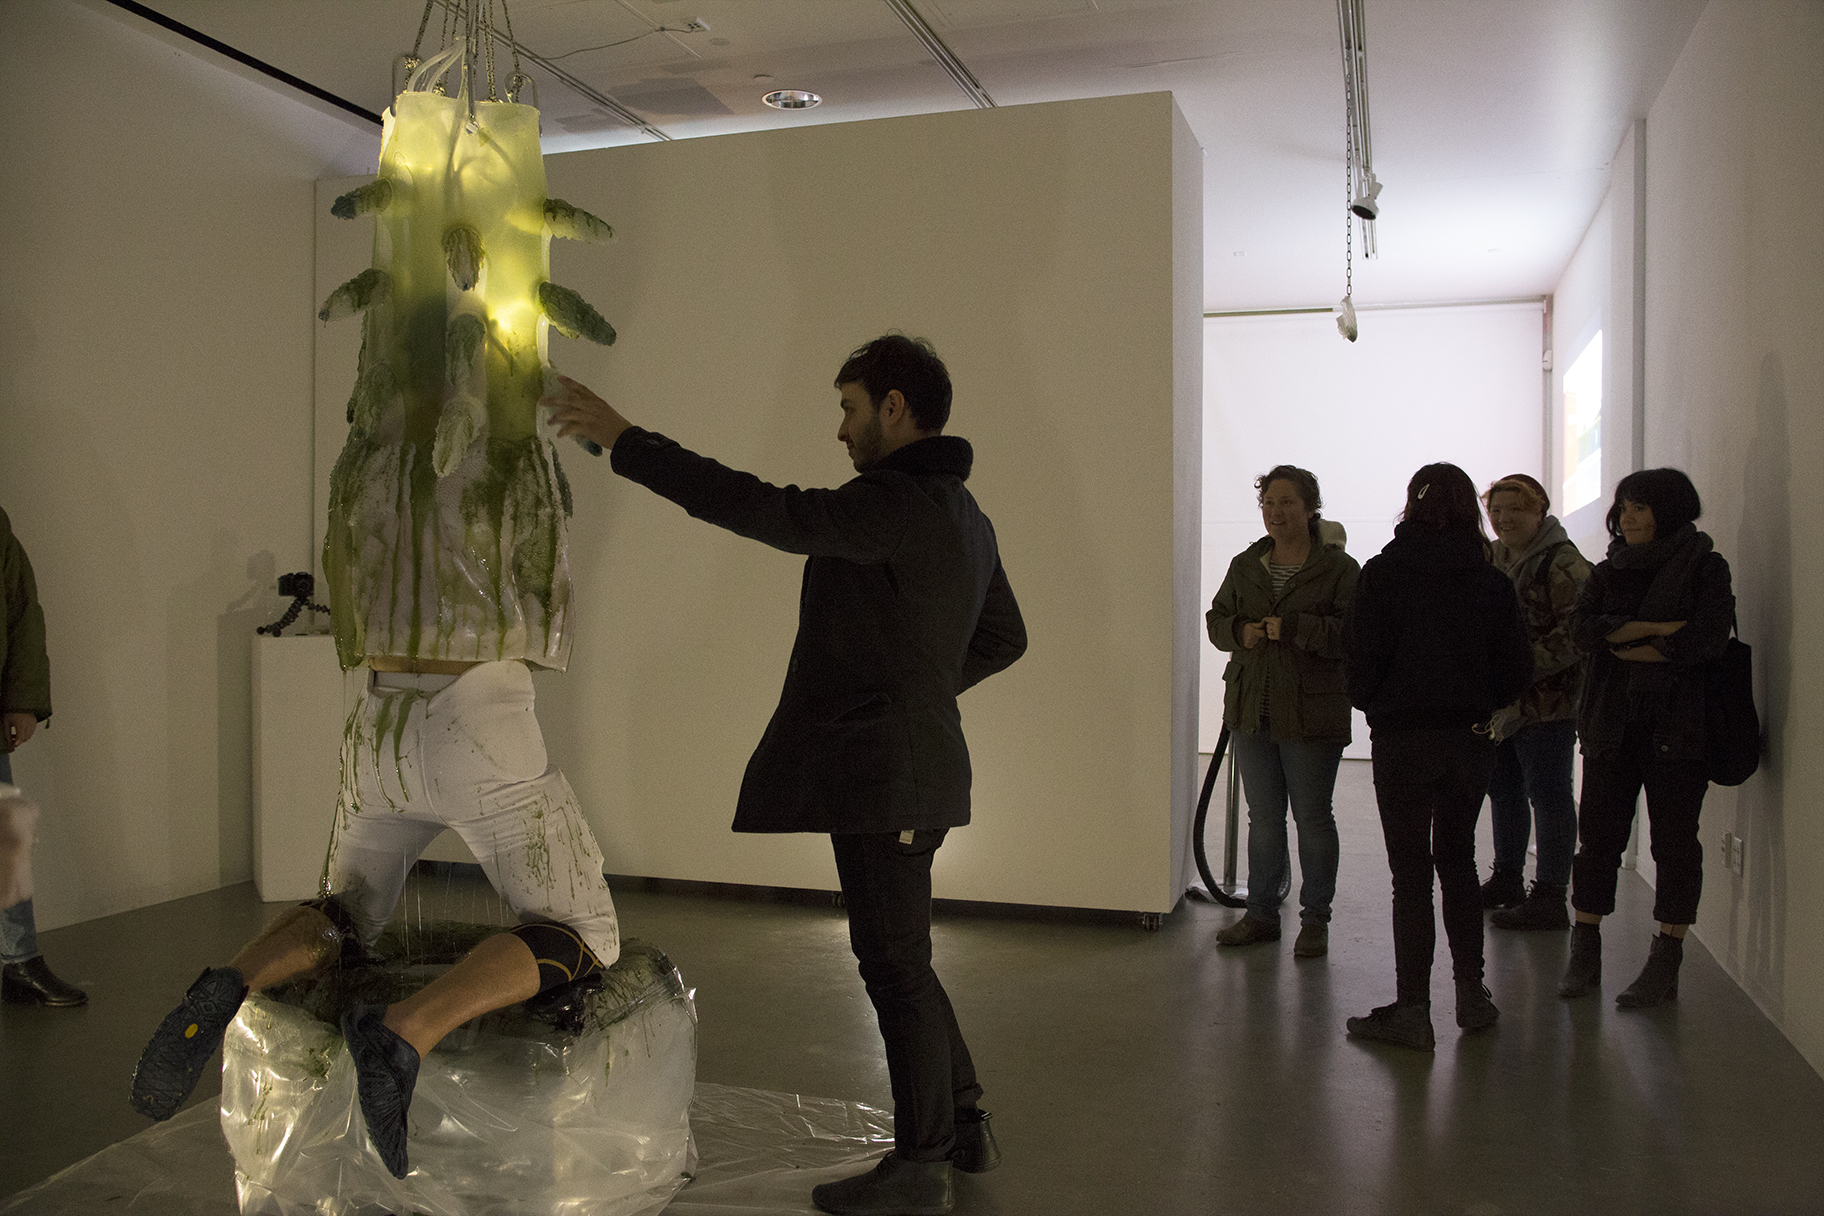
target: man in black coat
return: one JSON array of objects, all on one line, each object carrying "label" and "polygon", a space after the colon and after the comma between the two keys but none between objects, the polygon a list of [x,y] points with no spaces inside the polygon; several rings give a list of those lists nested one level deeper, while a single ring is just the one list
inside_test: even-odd
[{"label": "man in black coat", "polygon": [[881,1025],[895,1105],[895,1150],[871,1173],[813,1189],[818,1206],[837,1213],[948,1212],[953,1201],[952,1166],[977,1173],[999,1162],[971,1060],[946,994],[930,965],[930,868],[948,830],[969,822],[971,771],[956,696],[1014,662],[1026,649],[1025,627],[1000,562],[993,527],[964,485],[974,457],[967,441],[942,434],[952,400],[948,372],[928,343],[890,334],[856,349],[836,377],[843,417],[838,433],[859,475],[835,490],[772,486],[629,423],[602,399],[568,377],[545,400],[553,425],[610,449],[614,471],[675,502],[693,516],[785,551],[805,554],[799,626],[778,707],[746,769],[733,827],[736,831],[830,833],[859,968]]}]

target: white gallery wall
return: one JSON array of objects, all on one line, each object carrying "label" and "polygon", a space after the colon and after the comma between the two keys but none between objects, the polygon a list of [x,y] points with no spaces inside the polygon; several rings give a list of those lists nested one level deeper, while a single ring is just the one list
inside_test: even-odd
[{"label": "white gallery wall", "polygon": [[55,718],[13,758],[16,778],[44,807],[36,866],[38,923],[45,929],[246,880],[250,874],[249,664],[254,626],[276,617],[275,573],[307,567],[310,538],[312,204],[316,177],[354,171],[377,154],[377,128],[252,80],[119,14],[60,0],[0,3],[0,77],[8,82],[8,119],[0,128],[0,210],[8,233],[0,248],[0,500],[33,561],[48,622]]},{"label": "white gallery wall", "polygon": [[[1685,468],[1704,497],[1700,524],[1733,567],[1741,634],[1755,649],[1755,681],[1769,746],[1763,771],[1737,790],[1712,786],[1704,805],[1705,885],[1696,934],[1814,1065],[1824,1071],[1824,815],[1819,814],[1824,767],[1824,527],[1815,503],[1824,474],[1824,233],[1816,212],[1824,191],[1824,108],[1817,87],[1824,51],[1824,4],[1767,0],[1712,0],[1646,119],[1645,464]],[[1746,842],[1744,873],[1736,876],[1721,866],[1719,840],[1727,831]]]},{"label": "white gallery wall", "polygon": [[[1460,307],[1363,311],[1357,343],[1342,339],[1330,314],[1211,317],[1204,322],[1205,398],[1201,609],[1207,609],[1235,555],[1265,534],[1252,482],[1281,462],[1308,469],[1319,477],[1325,517],[1344,524],[1348,533],[1347,553],[1364,563],[1390,541],[1412,472],[1434,460],[1458,463],[1480,487],[1509,472],[1543,475],[1542,305],[1525,303]],[[1223,657],[1202,635],[1200,751],[1212,751],[1222,727]],[[1358,712],[1350,758],[1369,756],[1366,726]]]},{"label": "white gallery wall", "polygon": [[[553,278],[594,302],[620,333],[612,349],[551,337],[553,361],[615,402],[632,420],[772,482],[833,486],[854,475],[838,441],[835,372],[853,346],[893,328],[930,338],[949,364],[957,390],[950,430],[975,445],[973,491],[992,520],[1032,641],[1025,659],[961,698],[974,764],[975,822],[950,837],[935,866],[939,897],[1154,911],[1170,910],[1180,893],[1195,761],[1197,570],[1201,370],[1201,154],[1169,95],[1161,93],[604,149],[547,157],[551,193],[601,215],[618,233],[608,246],[553,245]],[[561,454],[576,496],[570,543],[580,622],[570,672],[538,675],[539,710],[553,757],[577,789],[611,873],[834,889],[827,838],[729,832],[742,770],[774,707],[795,631],[802,560],[706,526],[567,444]],[[317,401],[319,482],[339,443],[359,337],[352,322],[321,329]],[[319,295],[366,264],[371,220],[343,223],[319,208]]]}]

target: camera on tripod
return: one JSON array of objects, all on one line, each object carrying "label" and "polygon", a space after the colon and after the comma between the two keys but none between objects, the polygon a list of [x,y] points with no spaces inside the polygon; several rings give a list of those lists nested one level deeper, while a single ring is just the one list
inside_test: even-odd
[{"label": "camera on tripod", "polygon": [[292,603],[280,620],[271,624],[257,627],[255,633],[279,637],[284,629],[291,626],[305,609],[315,612],[328,613],[329,609],[310,601],[314,591],[314,576],[308,572],[295,572],[280,575],[278,579],[278,591],[281,596],[291,597]]}]

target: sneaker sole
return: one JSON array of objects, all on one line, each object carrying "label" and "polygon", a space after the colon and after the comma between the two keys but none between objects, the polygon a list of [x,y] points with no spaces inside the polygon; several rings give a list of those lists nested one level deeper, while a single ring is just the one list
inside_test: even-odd
[{"label": "sneaker sole", "polygon": [[357,1006],[344,1013],[341,1026],[357,1075],[357,1097],[370,1142],[388,1170],[395,1178],[403,1179],[411,1172],[407,1147],[409,1132],[407,1115],[416,1078],[416,1070],[409,1079],[401,1079],[386,1060],[387,1048],[366,1032],[360,1021],[361,1015],[371,1007]]},{"label": "sneaker sole", "polygon": [[204,985],[211,977],[206,971],[183,1000],[161,1023],[142,1054],[132,1079],[131,1106],[138,1112],[160,1122],[171,1118],[193,1091],[206,1064],[221,1043],[248,989],[218,971],[223,980]]}]

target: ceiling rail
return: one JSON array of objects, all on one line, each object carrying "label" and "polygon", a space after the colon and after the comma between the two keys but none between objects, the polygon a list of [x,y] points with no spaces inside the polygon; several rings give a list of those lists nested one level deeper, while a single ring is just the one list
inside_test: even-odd
[{"label": "ceiling rail", "polygon": [[[1544,307],[1549,297],[1542,295],[1533,295],[1472,300],[1399,302],[1379,304],[1358,304],[1354,306],[1358,312],[1482,307],[1527,304]],[[1202,314],[1205,319],[1308,314],[1330,314],[1336,311],[1336,306],[1296,307],[1206,311]]]},{"label": "ceiling rail", "polygon": [[883,0],[888,5],[959,87],[978,108],[996,108],[996,103],[968,68],[948,47],[908,0]]}]

